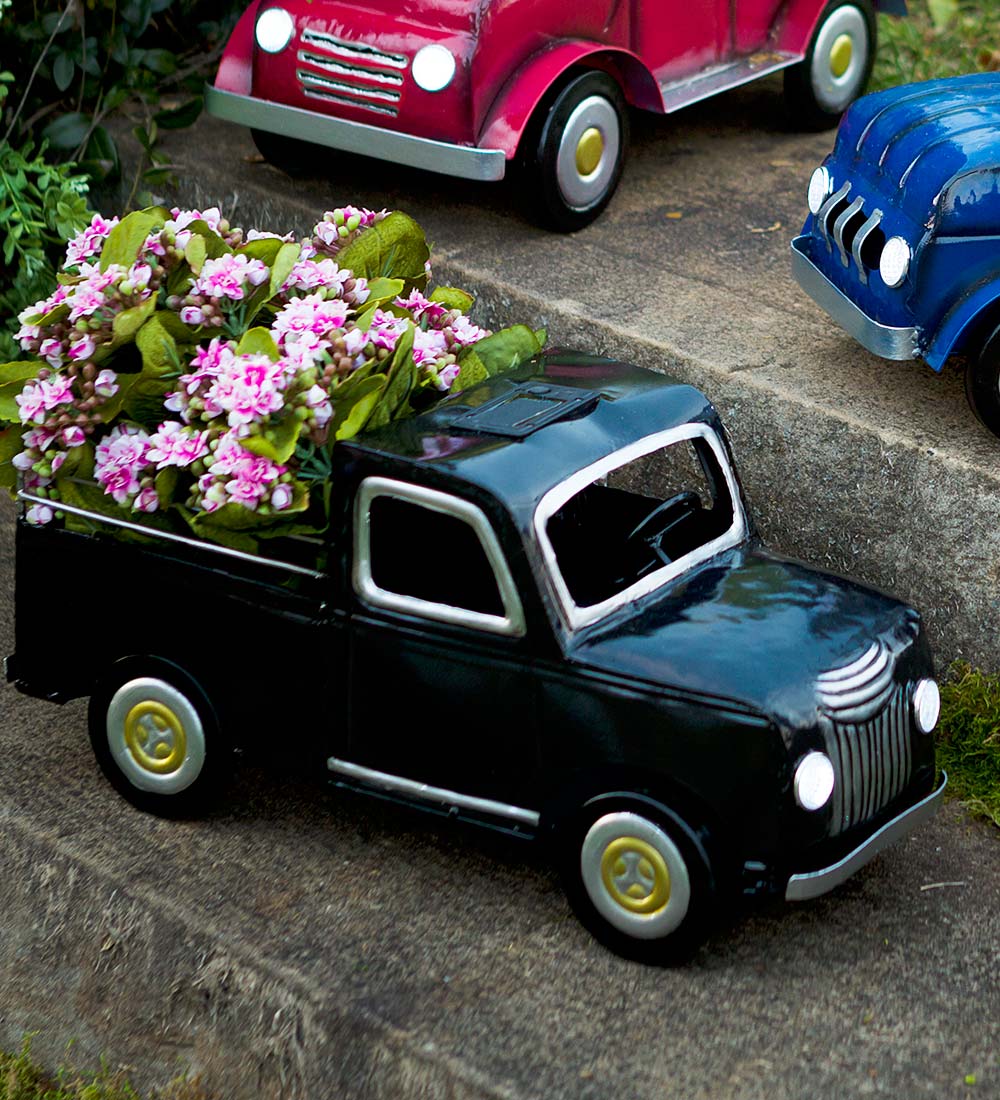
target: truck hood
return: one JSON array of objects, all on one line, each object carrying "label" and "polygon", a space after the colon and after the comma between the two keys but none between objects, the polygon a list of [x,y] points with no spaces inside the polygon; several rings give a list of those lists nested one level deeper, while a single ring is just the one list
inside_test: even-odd
[{"label": "truck hood", "polygon": [[689,690],[747,705],[780,722],[800,726],[816,719],[818,674],[843,668],[860,658],[879,637],[896,653],[917,636],[920,616],[905,604],[851,580],[823,572],[757,548],[744,546],[731,550],[640,602],[626,615],[590,630],[574,649],[573,659],[596,670]]},{"label": "truck hood", "polygon": [[[485,0],[370,0],[362,4],[337,4],[336,9],[356,10],[353,22],[359,26],[378,26],[393,27],[398,24],[421,27],[431,30],[472,36],[478,32]],[[322,17],[324,5],[316,5],[316,17]]]},{"label": "truck hood", "polygon": [[914,222],[926,225],[934,213],[943,185],[960,173],[997,164],[1000,159],[997,135],[1000,130],[1000,73],[984,73],[905,86],[866,96],[852,105],[842,121],[830,167],[837,186],[847,177],[866,177],[903,209]]}]

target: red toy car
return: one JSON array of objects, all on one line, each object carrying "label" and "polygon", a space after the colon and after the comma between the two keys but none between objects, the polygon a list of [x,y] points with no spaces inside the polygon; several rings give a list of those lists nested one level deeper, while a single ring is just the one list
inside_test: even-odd
[{"label": "red toy car", "polygon": [[873,63],[876,35],[875,9],[905,14],[905,0],[665,0],[658,5],[635,0],[396,0],[254,0],[234,30],[205,104],[213,115],[251,127],[262,154],[282,166],[302,157],[294,143],[304,141],[475,180],[500,180],[514,161],[523,169],[533,203],[549,226],[566,231],[588,225],[608,203],[620,177],[627,141],[627,104],[664,114],[783,68],[787,99],[797,122],[810,128],[832,123],[864,89]]}]

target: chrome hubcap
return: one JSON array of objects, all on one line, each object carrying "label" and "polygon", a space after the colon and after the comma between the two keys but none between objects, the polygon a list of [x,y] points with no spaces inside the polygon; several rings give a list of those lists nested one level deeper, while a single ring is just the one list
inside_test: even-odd
[{"label": "chrome hubcap", "polygon": [[834,113],[844,110],[860,92],[868,62],[870,47],[868,26],[865,16],[859,8],[849,5],[835,10],[820,29],[816,41],[810,72],[813,91],[822,109]]},{"label": "chrome hubcap", "polygon": [[595,95],[586,98],[573,110],[562,131],[556,161],[557,182],[563,199],[570,208],[581,210],[588,208],[602,199],[612,184],[620,152],[621,136],[618,116],[612,104],[604,97]]}]

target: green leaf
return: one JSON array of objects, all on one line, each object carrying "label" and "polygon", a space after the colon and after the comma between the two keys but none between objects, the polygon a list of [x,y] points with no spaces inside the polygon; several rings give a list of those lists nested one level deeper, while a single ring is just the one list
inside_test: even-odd
[{"label": "green leaf", "polygon": [[16,488],[17,478],[17,471],[11,463],[12,458],[23,450],[22,429],[19,425],[12,425],[0,432],[0,488],[8,490],[12,495]]},{"label": "green leaf", "polygon": [[541,352],[541,345],[535,332],[525,325],[516,325],[501,330],[479,341],[465,350],[458,360],[463,369],[466,362],[475,359],[481,363],[489,377],[512,369]]},{"label": "green leaf", "polygon": [[110,232],[101,253],[100,266],[102,271],[107,270],[110,265],[119,264],[127,268],[131,267],[136,261],[144,243],[149,234],[169,220],[170,213],[161,207],[151,207],[128,215],[123,219]]},{"label": "green leaf", "polygon": [[365,303],[365,312],[368,313],[381,304],[388,300],[392,300],[401,295],[404,287],[404,280],[379,277],[368,282],[369,296]]},{"label": "green leaf", "polygon": [[927,0],[927,6],[934,28],[939,31],[945,29],[957,17],[959,9],[958,0]]},{"label": "green leaf", "polygon": [[279,252],[287,244],[278,238],[261,238],[238,247],[235,251],[252,259],[259,259],[271,268]]},{"label": "green leaf", "polygon": [[203,97],[198,95],[180,106],[169,110],[163,110],[157,113],[154,117],[158,124],[165,129],[181,129],[193,125],[200,115],[203,108]]},{"label": "green leaf", "polygon": [[360,233],[354,241],[337,254],[336,261],[341,268],[348,268],[357,276],[372,280],[382,277],[404,280],[404,286],[426,286],[426,262],[429,258],[429,251],[423,231],[413,219],[399,211],[395,211],[379,222]]},{"label": "green leaf", "polygon": [[280,352],[269,329],[262,327],[256,327],[247,331],[240,340],[236,351],[237,355],[265,355],[273,362],[277,362],[280,357]]},{"label": "green leaf", "polygon": [[42,364],[36,360],[11,362],[0,366],[0,420],[18,423],[20,418],[19,409],[14,398],[23,390],[25,383],[36,377]]},{"label": "green leaf", "polygon": [[464,313],[468,312],[472,307],[474,303],[473,297],[465,291],[454,287],[443,287],[439,286],[434,289],[429,296],[429,301],[443,304],[448,310],[457,309]]},{"label": "green leaf", "polygon": [[161,509],[165,511],[172,503],[180,471],[174,466],[169,466],[158,471],[155,476],[154,483]]},{"label": "green leaf", "polygon": [[139,380],[140,374],[118,374],[118,381],[119,390],[111,397],[107,399],[100,408],[101,419],[103,423],[110,424],[119,416],[132,389]]},{"label": "green leaf", "polygon": [[330,438],[339,440],[352,438],[362,430],[380,397],[387,382],[387,377],[383,374],[373,374],[363,379],[356,385],[349,388],[347,384],[334,390],[332,397],[334,412],[330,425]]},{"label": "green leaf", "polygon": [[411,322],[398,340],[386,372],[388,382],[383,395],[366,426],[373,428],[381,427],[388,423],[402,412],[413,389],[416,379],[416,367],[412,355],[415,327]]},{"label": "green leaf", "polygon": [[176,59],[173,53],[165,49],[146,49],[144,53],[143,66],[158,75],[168,75],[176,71]]},{"label": "green leaf", "polygon": [[126,395],[123,407],[130,417],[152,431],[163,420],[166,413],[163,404],[166,394],[174,388],[174,382],[138,375]]},{"label": "green leaf", "polygon": [[88,441],[83,444],[69,449],[65,458],[56,475],[57,479],[72,477],[87,479],[93,479],[95,464],[95,446]]},{"label": "green leaf", "polygon": [[207,250],[205,238],[193,233],[184,252],[185,259],[195,275],[200,274],[207,255]]},{"label": "green leaf", "polygon": [[52,68],[54,82],[60,92],[65,92],[72,81],[75,68],[75,64],[71,55],[65,52],[61,52],[56,57]]},{"label": "green leaf", "polygon": [[485,365],[476,353],[475,346],[471,346],[463,353],[460,359],[460,371],[452,385],[450,392],[456,392],[467,389],[487,379],[490,375]]},{"label": "green leaf", "polygon": [[72,112],[60,116],[46,126],[42,132],[42,136],[52,147],[62,150],[72,150],[77,148],[86,138],[91,122],[90,117],[80,112]]},{"label": "green leaf", "polygon": [[[118,519],[131,519],[131,511],[124,506],[120,505],[97,484],[89,481],[77,481],[64,474],[61,468],[55,480],[61,500],[69,505],[86,509],[100,515]],[[81,529],[80,519],[72,520],[67,516],[67,525],[74,529]],[[90,530],[90,525],[84,522],[84,529]],[[53,501],[54,508],[59,506]]]},{"label": "green leaf", "polygon": [[176,316],[167,311],[160,311],[153,314],[139,330],[135,341],[142,358],[143,367],[142,376],[149,378],[156,378],[175,372],[179,356],[177,342],[168,325],[170,316]]},{"label": "green leaf", "polygon": [[281,246],[277,251],[271,264],[268,299],[278,293],[298,260],[301,249],[299,243],[289,242],[283,242]]},{"label": "green leaf", "polygon": [[248,437],[240,441],[243,448],[250,452],[267,458],[280,464],[286,463],[294,452],[303,429],[303,422],[293,414],[289,414],[276,424],[269,426],[263,434]]},{"label": "green leaf", "polygon": [[112,325],[112,337],[111,349],[113,350],[132,340],[155,311],[156,307],[156,295],[153,295],[138,305],[127,309],[115,316]]}]

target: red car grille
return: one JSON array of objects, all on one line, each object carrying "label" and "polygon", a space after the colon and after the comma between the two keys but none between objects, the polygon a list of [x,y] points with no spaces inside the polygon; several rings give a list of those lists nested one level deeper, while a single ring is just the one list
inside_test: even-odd
[{"label": "red car grille", "polygon": [[410,64],[405,55],[384,51],[363,43],[351,42],[315,30],[306,30],[301,35],[296,74],[305,95],[392,117],[398,116],[404,79],[403,74]]}]

